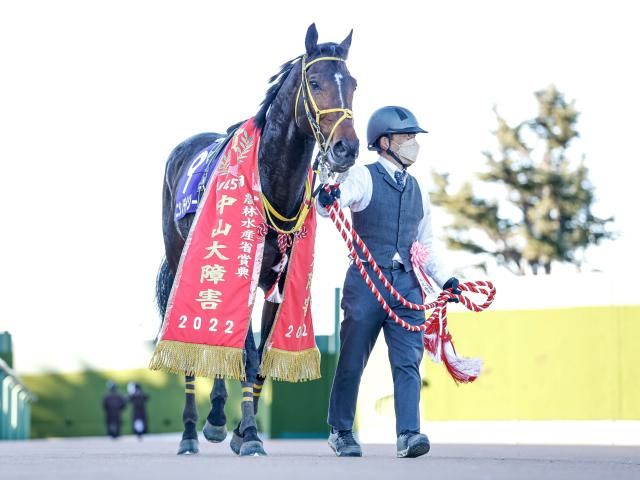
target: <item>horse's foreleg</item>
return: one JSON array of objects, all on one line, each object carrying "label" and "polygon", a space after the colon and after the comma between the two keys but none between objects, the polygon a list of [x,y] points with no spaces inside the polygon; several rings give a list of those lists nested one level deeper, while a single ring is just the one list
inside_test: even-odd
[{"label": "horse's foreleg", "polygon": [[183,416],[184,432],[179,447],[178,454],[196,454],[199,450],[196,427],[198,416],[195,399],[195,377],[186,375],[185,378],[185,406],[183,412]]},{"label": "horse's foreleg", "polygon": [[258,375],[255,382],[253,386],[253,402],[254,414],[257,415],[258,411],[259,402],[262,391],[263,386],[266,378]]},{"label": "horse's foreleg", "polygon": [[226,422],[226,417],[224,411],[225,404],[228,396],[224,379],[215,379],[213,385],[210,397],[212,407],[208,415],[203,430],[203,434],[207,440],[214,443],[218,443],[224,441],[227,435]]},{"label": "horse's foreleg", "polygon": [[247,456],[266,455],[257,432],[257,426],[255,418],[253,394],[259,365],[258,354],[254,341],[252,331],[250,327],[249,329],[245,343],[245,364],[246,380],[241,382],[242,390],[242,396],[241,409],[242,417],[240,423],[233,433],[231,443],[231,447],[234,452],[242,456]]}]

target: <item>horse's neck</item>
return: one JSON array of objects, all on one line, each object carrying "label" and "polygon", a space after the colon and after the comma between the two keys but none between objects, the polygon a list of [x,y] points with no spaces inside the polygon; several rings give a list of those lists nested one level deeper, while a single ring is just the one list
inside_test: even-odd
[{"label": "horse's neck", "polygon": [[289,217],[294,216],[299,207],[303,196],[305,181],[309,167],[314,145],[314,141],[299,130],[293,117],[293,100],[298,84],[290,78],[282,88],[271,107],[266,122],[260,142],[259,159],[259,169],[263,193],[280,214]]}]

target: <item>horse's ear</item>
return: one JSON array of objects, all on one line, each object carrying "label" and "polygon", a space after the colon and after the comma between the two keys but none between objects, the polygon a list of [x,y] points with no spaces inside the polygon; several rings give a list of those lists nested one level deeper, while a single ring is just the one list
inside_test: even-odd
[{"label": "horse's ear", "polygon": [[314,22],[308,28],[306,35],[305,42],[306,51],[309,56],[317,49],[318,33]]},{"label": "horse's ear", "polygon": [[348,57],[348,54],[352,39],[353,29],[352,29],[347,37],[341,42],[339,46],[343,52],[343,55],[345,59]]}]

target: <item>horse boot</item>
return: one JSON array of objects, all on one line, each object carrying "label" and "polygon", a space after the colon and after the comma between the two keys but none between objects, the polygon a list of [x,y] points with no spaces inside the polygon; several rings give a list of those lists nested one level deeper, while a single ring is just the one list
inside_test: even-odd
[{"label": "horse boot", "polygon": [[195,427],[195,423],[191,423],[185,424],[185,430],[182,437],[177,454],[180,455],[190,455],[199,453],[199,443],[197,437],[197,432]]},{"label": "horse boot", "polygon": [[[241,432],[241,428],[242,424],[240,421],[232,433],[232,437],[230,441],[230,448],[236,455],[240,455],[240,450],[242,446],[243,440],[243,435]],[[246,418],[245,417],[245,411],[244,406],[247,402],[249,397],[248,393],[251,383],[246,381],[241,383],[242,387],[242,413],[242,419]]]},{"label": "horse boot", "polygon": [[242,390],[243,394],[242,405],[242,419],[238,427],[234,430],[231,445],[232,450],[241,456],[266,456],[263,444],[258,435],[254,412],[253,391],[252,383],[244,382]]},{"label": "horse boot", "polygon": [[242,456],[265,456],[267,455],[263,447],[263,443],[258,435],[254,412],[253,400],[242,403],[242,410],[243,416],[239,429],[242,434],[243,439],[239,455]]},{"label": "horse boot", "polygon": [[230,448],[236,455],[240,455],[240,450],[243,442],[243,438],[241,432],[240,434],[240,429],[241,423],[239,423],[233,431],[232,436],[230,442]]},{"label": "horse boot", "polygon": [[185,389],[186,397],[185,406],[183,412],[183,416],[184,430],[177,454],[180,455],[186,455],[197,454],[199,451],[199,444],[197,436],[196,426],[198,415],[195,400],[195,377],[191,376],[185,376]]},{"label": "horse boot", "polygon": [[227,435],[226,418],[224,411],[224,407],[227,399],[227,393],[224,379],[215,379],[210,398],[212,407],[203,428],[203,436],[210,442],[215,443],[219,443],[225,440]]}]

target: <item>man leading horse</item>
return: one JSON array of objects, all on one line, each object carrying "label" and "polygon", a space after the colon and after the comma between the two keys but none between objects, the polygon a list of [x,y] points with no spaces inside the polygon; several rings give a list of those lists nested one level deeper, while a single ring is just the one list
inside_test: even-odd
[{"label": "man leading horse", "polygon": [[[416,241],[428,249],[428,259],[423,268],[440,287],[459,295],[459,282],[440,265],[433,250],[430,200],[425,186],[406,171],[417,160],[419,148],[415,136],[425,132],[409,109],[396,106],[387,106],[375,111],[368,123],[367,134],[368,149],[378,153],[377,161],[368,165],[353,167],[347,179],[340,187],[321,192],[318,198],[320,215],[329,216],[328,209],[338,199],[340,207],[350,207],[352,214],[353,226],[367,246],[389,282],[408,301],[417,304],[423,303],[421,286],[412,271],[411,248]],[[362,451],[352,432],[361,376],[380,331],[384,331],[393,375],[398,457],[416,457],[426,454],[430,447],[428,437],[420,432],[419,404],[421,387],[420,365],[424,350],[422,332],[410,332],[398,325],[383,309],[362,278],[354,262],[346,274],[342,304],[344,315],[340,333],[341,349],[331,393],[328,420],[331,430],[328,443],[338,456],[362,457]],[[369,274],[395,314],[410,325],[419,325],[425,322],[425,312],[409,309],[391,296],[374,274],[372,265],[365,263]],[[364,259],[362,252],[357,248],[359,258]]]}]

